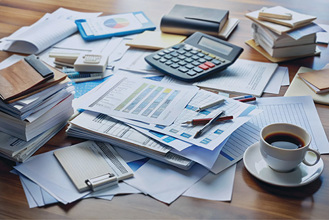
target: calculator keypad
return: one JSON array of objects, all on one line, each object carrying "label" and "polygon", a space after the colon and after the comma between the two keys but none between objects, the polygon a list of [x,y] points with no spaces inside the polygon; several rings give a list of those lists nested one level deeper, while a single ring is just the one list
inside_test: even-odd
[{"label": "calculator keypad", "polygon": [[189,76],[194,76],[198,74],[203,74],[207,71],[209,71],[216,67],[221,65],[227,62],[226,60],[209,53],[201,50],[192,46],[184,44],[179,44],[169,48],[160,51],[153,55],[153,59],[164,64],[169,67],[176,71],[186,74]]}]

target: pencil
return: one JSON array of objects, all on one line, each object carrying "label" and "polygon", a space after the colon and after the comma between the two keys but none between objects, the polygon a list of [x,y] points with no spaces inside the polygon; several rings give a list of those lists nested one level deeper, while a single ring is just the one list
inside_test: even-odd
[{"label": "pencil", "polygon": [[[194,119],[190,121],[183,122],[182,124],[185,125],[189,124],[194,125],[203,125],[209,122],[212,118],[203,118],[201,119]],[[225,121],[233,119],[233,116],[225,116],[218,118],[216,121],[216,122]]]},{"label": "pencil", "polygon": [[225,99],[222,99],[218,100],[214,102],[198,108],[197,111],[198,112],[208,108],[210,108],[214,106],[218,105],[225,101]]}]

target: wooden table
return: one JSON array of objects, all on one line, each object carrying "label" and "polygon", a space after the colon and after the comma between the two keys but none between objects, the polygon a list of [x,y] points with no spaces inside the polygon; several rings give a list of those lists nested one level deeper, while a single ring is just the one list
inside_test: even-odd
[{"label": "wooden table", "polygon": [[[308,185],[296,188],[289,188],[277,187],[260,182],[248,173],[242,162],[238,163],[235,179],[232,202],[219,202],[182,197],[169,206],[144,195],[130,195],[116,196],[111,202],[99,199],[86,199],[67,205],[57,204],[39,208],[29,209],[19,178],[10,172],[14,163],[5,159],[0,158],[0,218],[65,219],[63,218],[83,219],[99,218],[106,219],[110,218],[119,219],[172,219],[176,218],[211,219],[221,218],[228,219],[239,219],[243,218],[252,219],[274,218],[278,219],[291,218],[321,219],[328,218],[329,190],[329,171],[327,167],[329,160],[328,155],[321,155],[326,167],[320,178]],[[110,14],[143,10],[158,27],[161,17],[168,12],[177,3],[216,8],[229,9],[231,17],[239,18],[241,22],[229,39],[230,42],[245,48],[240,58],[258,61],[268,62],[265,58],[244,43],[247,40],[251,39],[251,21],[243,16],[248,12],[253,11],[265,6],[272,6],[281,5],[304,13],[318,16],[318,24],[329,24],[329,18],[328,14],[329,2],[325,0],[258,1],[238,0],[181,0],[173,1],[159,0],[155,1],[147,0],[67,0],[63,1],[53,0],[0,0],[0,38],[8,36],[22,26],[31,25],[46,13],[50,13],[61,7],[79,11],[92,12],[104,12],[105,15]],[[291,80],[300,66],[304,66],[316,69],[322,68],[329,60],[329,51],[326,45],[319,45],[322,51],[321,56],[305,58],[279,64],[288,68]],[[36,153],[45,152],[56,148],[70,145],[82,141],[67,137],[64,129]],[[329,111],[327,106],[317,104],[317,109],[326,133],[329,137]],[[10,53],[0,52],[0,62],[12,54]],[[280,92],[281,97],[284,93],[287,87],[283,87]]]}]

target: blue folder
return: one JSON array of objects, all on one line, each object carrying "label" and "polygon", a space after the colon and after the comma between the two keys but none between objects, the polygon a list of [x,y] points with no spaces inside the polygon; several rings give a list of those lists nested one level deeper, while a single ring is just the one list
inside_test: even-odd
[{"label": "blue folder", "polygon": [[[141,22],[142,27],[136,28],[132,28],[128,30],[120,31],[114,33],[110,33],[102,35],[87,35],[87,34],[83,26],[83,24],[87,22],[87,20],[83,19],[76,20],[75,22],[81,35],[83,39],[87,41],[91,41],[99,39],[107,38],[115,36],[121,36],[133,34],[140,33],[146,30],[155,30],[155,26],[151,20],[141,11],[129,13],[122,14],[118,14],[120,15],[124,15],[131,14],[135,16],[135,18]],[[118,15],[109,15],[110,16],[104,16],[107,18],[108,24],[104,24],[104,25],[109,27],[111,25],[121,25],[118,23],[114,23],[117,22]],[[100,19],[105,17],[99,17]],[[112,18],[115,16],[117,18]]]}]

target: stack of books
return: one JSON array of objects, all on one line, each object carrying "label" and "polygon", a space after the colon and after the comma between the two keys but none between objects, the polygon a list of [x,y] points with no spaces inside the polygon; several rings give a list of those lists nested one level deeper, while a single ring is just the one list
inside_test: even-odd
[{"label": "stack of books", "polygon": [[15,161],[22,162],[29,158],[30,156],[53,136],[66,125],[67,121],[73,113],[72,101],[74,94],[74,89],[70,82],[65,74],[45,64],[32,55],[0,71],[0,140],[2,143],[0,147],[0,154],[5,157]]},{"label": "stack of books", "polygon": [[290,10],[280,6],[274,6],[276,7],[262,9],[257,11],[246,14],[246,16],[252,20],[253,40],[256,46],[260,46],[263,50],[262,53],[272,61],[276,59],[286,59],[316,55],[316,33],[321,29],[318,29],[316,24],[312,22],[316,19],[316,16],[301,14]]}]

